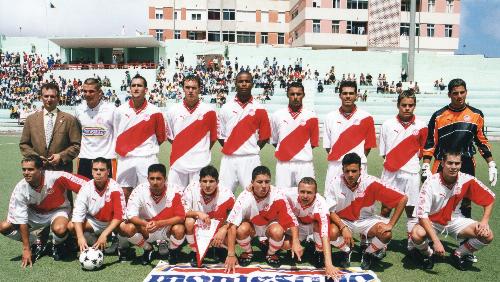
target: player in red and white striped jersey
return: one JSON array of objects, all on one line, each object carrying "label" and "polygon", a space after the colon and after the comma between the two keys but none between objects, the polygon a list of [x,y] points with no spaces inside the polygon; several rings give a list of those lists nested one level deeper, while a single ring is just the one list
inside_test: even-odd
[{"label": "player in red and white striped jersey", "polygon": [[[398,97],[397,106],[399,111],[398,115],[384,122],[381,126],[379,147],[380,155],[384,157],[384,167],[381,178],[382,181],[389,186],[397,188],[401,192],[408,196],[407,208],[405,209],[407,217],[407,231],[408,236],[416,223],[417,219],[412,216],[414,208],[418,201],[420,182],[420,167],[419,160],[427,135],[427,125],[413,114],[416,104],[416,97],[412,90],[404,90]],[[388,217],[392,210],[382,206],[382,216]],[[408,249],[412,249],[413,246],[410,239],[408,241]]]},{"label": "player in red and white striped jersey", "polygon": [[251,185],[244,190],[239,196],[227,220],[230,224],[227,241],[228,245],[228,253],[225,264],[227,271],[233,271],[236,263],[235,246],[236,241],[244,251],[239,258],[239,265],[246,266],[252,262],[253,252],[251,245],[251,238],[256,236],[261,237],[267,236],[269,245],[266,256],[266,261],[272,266],[277,268],[280,264],[280,259],[276,252],[281,249],[290,249],[290,241],[284,244],[285,238],[285,232],[290,228],[292,240],[291,248],[292,254],[292,259],[295,255],[300,261],[303,253],[303,249],[300,244],[298,230],[298,223],[296,218],[292,211],[285,195],[275,187],[270,185],[271,179],[271,174],[269,169],[264,166],[258,166],[252,170],[252,180]]},{"label": "player in red and white striped jersey", "polygon": [[234,192],[238,184],[243,187],[247,187],[251,182],[251,178],[248,172],[252,170],[260,164],[259,152],[269,140],[271,133],[270,123],[267,112],[262,105],[256,103],[253,99],[251,92],[253,85],[253,77],[248,71],[241,71],[236,77],[236,95],[235,99],[224,104],[219,113],[218,118],[218,138],[221,145],[223,154],[220,166],[220,184],[224,187],[228,187]]},{"label": "player in red and white striped jersey", "polygon": [[[81,189],[75,201],[73,212],[72,221],[68,225],[68,229],[76,235],[80,252],[87,249],[89,245],[95,248],[104,249],[108,237],[112,231],[118,232],[118,228],[124,217],[125,201],[124,195],[122,190],[118,183],[109,177],[109,161],[101,156],[92,160],[92,171],[93,179],[86,183]],[[125,239],[121,238],[122,242]]]},{"label": "player in red and white striped jersey", "polygon": [[62,244],[67,237],[67,225],[69,221],[70,203],[67,197],[67,189],[77,193],[85,182],[86,184],[86,179],[61,171],[46,171],[42,169],[43,165],[42,159],[39,156],[33,155],[24,158],[21,163],[24,179],[17,184],[13,191],[10,199],[7,220],[0,223],[0,233],[14,240],[21,241],[23,245],[22,262],[22,267],[31,266],[33,262],[41,256],[45,246],[33,235],[29,232],[50,226],[53,235],[54,251],[53,256],[55,260],[59,260],[63,254]]},{"label": "player in red and white striped jersey", "polygon": [[115,115],[115,128],[117,137],[115,150],[119,157],[117,171],[117,181],[124,190],[125,197],[128,199],[132,189],[139,184],[147,181],[146,170],[152,164],[158,163],[157,155],[161,144],[166,140],[166,124],[163,115],[157,107],[147,101],[145,97],[147,90],[147,82],[142,76],[137,75],[131,80],[130,91],[131,99],[126,103],[119,107]]},{"label": "player in red and white striped jersey", "polygon": [[337,279],[341,276],[339,270],[333,266],[329,233],[330,228],[329,211],[324,197],[317,193],[317,184],[314,178],[309,177],[305,177],[300,180],[297,188],[291,189],[287,189],[283,191],[287,198],[292,210],[298,221],[299,235],[299,240],[303,241],[307,240],[309,236],[312,236],[315,244],[315,250],[313,258],[313,264],[318,268],[325,268],[325,275],[333,279]]},{"label": "player in red and white striped jersey", "polygon": [[312,149],[318,146],[319,142],[319,131],[318,118],[314,112],[303,108],[304,88],[302,84],[298,82],[293,82],[288,86],[287,93],[289,103],[287,108],[276,111],[271,118],[271,125],[272,131],[271,144],[276,147],[275,157],[277,158],[275,186],[280,187],[291,187],[296,186],[303,177],[314,177],[314,170]]},{"label": "player in red and white striped jersey", "polygon": [[[433,267],[432,254],[444,256],[445,250],[437,234],[445,232],[457,239],[465,239],[451,256],[459,270],[466,270],[470,261],[466,256],[472,256],[474,252],[491,243],[493,239],[493,233],[489,225],[489,220],[492,212],[495,199],[494,193],[475,177],[461,172],[462,158],[461,154],[457,152],[449,152],[444,155],[442,163],[443,167],[442,171],[427,178],[421,189],[417,207],[414,213],[420,222],[413,228],[411,236],[416,248],[422,256],[424,268],[429,269]],[[468,199],[485,209],[481,221],[476,221],[462,215],[460,208],[463,199]],[[432,250],[427,240],[432,240],[433,244]]]},{"label": "player in red and white striped jersey", "polygon": [[168,182],[185,188],[192,182],[198,180],[200,169],[209,164],[211,160],[211,149],[217,139],[217,119],[215,111],[207,104],[200,101],[199,97],[201,86],[201,80],[196,76],[190,75],[183,78],[183,86],[185,97],[182,103],[173,105],[167,112],[165,116],[168,129],[167,139],[172,143],[172,148],[170,156],[170,170],[168,176]]},{"label": "player in red and white striped jersey", "polygon": [[197,267],[196,252],[196,246],[194,234],[194,229],[196,220],[204,221],[205,224],[209,224],[212,218],[219,221],[219,226],[217,231],[212,240],[211,245],[222,260],[226,260],[222,249],[227,245],[226,240],[227,230],[229,226],[226,222],[227,217],[233,208],[235,202],[235,198],[231,190],[223,187],[219,185],[218,172],[216,168],[212,166],[206,166],[200,170],[199,176],[199,180],[191,184],[184,190],[183,197],[183,203],[186,213],[186,219],[185,223],[186,231],[186,239],[192,250],[191,257],[191,266]]},{"label": "player in red and white striped jersey", "polygon": [[[143,260],[143,264],[147,264],[152,261],[154,253],[152,243],[158,243],[159,251],[160,255],[170,254],[169,261],[171,264],[175,264],[180,251],[180,247],[184,240],[184,230],[185,211],[182,202],[182,192],[183,188],[175,185],[166,183],[166,167],[162,164],[153,164],[148,169],[148,182],[139,185],[132,193],[127,204],[126,214],[128,221],[121,224],[120,228],[129,238],[130,242],[144,249]],[[169,239],[169,244],[168,249],[164,242]]]},{"label": "player in red and white striped jersey", "polygon": [[342,166],[341,162],[344,155],[351,152],[358,154],[361,158],[363,173],[367,171],[367,157],[371,149],[376,147],[376,137],[373,117],[365,111],[358,108],[355,104],[357,97],[357,85],[355,81],[342,81],[339,87],[340,93],[341,107],[337,110],[330,112],[326,117],[324,122],[323,145],[328,154],[328,166],[325,183],[329,183],[333,178],[342,173]]},{"label": "player in red and white striped jersey", "polygon": [[[407,200],[405,195],[391,187],[386,186],[377,178],[361,172],[361,158],[355,153],[347,153],[342,160],[343,172],[325,185],[325,197],[330,210],[330,218],[334,225],[330,234],[335,246],[341,250],[343,258],[341,266],[347,268],[350,264],[350,252],[354,244],[352,233],[359,233],[371,239],[371,243],[364,252],[362,257],[361,268],[365,270],[370,268],[372,262],[376,252],[383,250],[392,238],[392,230],[399,219],[405,207]],[[376,200],[395,210],[391,218],[385,218],[377,215],[375,211],[375,204]]]}]

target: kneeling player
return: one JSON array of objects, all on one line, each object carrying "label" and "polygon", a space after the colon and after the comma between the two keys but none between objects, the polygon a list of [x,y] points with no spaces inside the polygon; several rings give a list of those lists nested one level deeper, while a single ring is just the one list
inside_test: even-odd
[{"label": "kneeling player", "polygon": [[[350,252],[354,244],[352,233],[359,233],[371,239],[371,243],[362,254],[361,268],[365,270],[369,269],[378,251],[383,250],[392,238],[392,230],[404,210],[407,200],[406,196],[392,188],[386,186],[377,178],[361,172],[361,159],[355,152],[344,155],[342,162],[343,174],[336,176],[325,188],[325,195],[327,203],[330,208],[330,218],[334,224],[330,234],[335,247],[339,247],[343,256],[341,267],[350,267]],[[390,219],[375,215],[375,200],[390,208],[396,208]]]},{"label": "kneeling player", "polygon": [[341,275],[338,269],[333,266],[329,234],[329,212],[325,200],[321,195],[317,193],[317,184],[314,178],[309,177],[305,177],[300,180],[297,189],[283,191],[285,192],[292,210],[298,220],[299,236],[300,241],[306,240],[308,236],[312,235],[314,240],[315,245],[314,260],[313,265],[319,268],[325,267],[325,275],[334,279],[338,279]]},{"label": "kneeling player", "polygon": [[291,209],[286,198],[277,188],[270,185],[271,179],[271,174],[269,169],[264,166],[258,166],[253,170],[251,185],[240,194],[227,220],[230,224],[227,241],[228,245],[228,253],[225,264],[227,272],[234,271],[235,266],[237,261],[235,251],[235,240],[239,244],[243,251],[239,258],[239,265],[246,266],[251,263],[253,256],[253,251],[251,245],[251,239],[256,236],[269,238],[266,260],[270,266],[277,267],[280,265],[280,259],[276,252],[281,249],[287,249],[288,246],[284,245],[285,237],[285,232],[290,229],[292,236],[292,259],[295,255],[300,260],[303,253],[303,249],[298,238],[298,224],[296,218]]},{"label": "kneeling player", "polygon": [[[424,269],[431,269],[434,264],[432,258],[433,253],[442,257],[445,253],[444,247],[436,234],[445,232],[458,239],[465,239],[451,256],[458,269],[465,270],[470,261],[467,256],[472,256],[474,252],[488,245],[493,239],[493,233],[488,224],[494,203],[494,193],[473,176],[460,172],[462,162],[460,153],[449,153],[445,154],[443,158],[443,167],[442,171],[427,178],[422,187],[415,213],[420,222],[413,228],[411,236],[416,248],[420,252]],[[466,198],[485,209],[482,218],[479,222],[463,216],[460,211],[460,202]],[[433,243],[432,250],[429,245],[429,238]]]},{"label": "kneeling player", "polygon": [[39,156],[33,155],[24,158],[21,163],[24,179],[19,182],[12,193],[9,205],[7,220],[0,223],[0,233],[10,238],[18,241],[22,241],[23,246],[22,259],[22,267],[31,266],[33,261],[35,261],[41,257],[45,249],[44,242],[29,232],[50,227],[54,244],[53,255],[54,260],[59,260],[63,254],[63,243],[67,236],[67,225],[69,220],[70,204],[67,198],[66,188],[76,193],[86,181],[66,172],[58,171],[46,171],[42,169],[43,165],[42,159]]},{"label": "kneeling player", "polygon": [[[184,240],[184,226],[185,212],[182,203],[181,194],[182,188],[172,185],[166,185],[166,167],[162,164],[154,164],[148,167],[148,182],[142,184],[134,189],[129,199],[126,212],[128,221],[121,224],[120,229],[129,237],[129,241],[133,244],[142,247],[144,251],[142,263],[146,265],[153,261],[154,251],[152,243],[158,243],[159,254],[163,256],[169,254],[169,263],[173,264],[177,263],[180,247]],[[165,243],[168,238],[169,246]]]},{"label": "kneeling player", "polygon": [[[221,261],[225,260],[226,256],[224,248],[227,244],[226,236],[229,224],[225,222],[228,215],[234,206],[235,200],[234,196],[231,190],[219,186],[218,170],[212,166],[206,166],[200,170],[199,178],[199,182],[194,182],[185,189],[183,196],[183,202],[186,212],[185,229],[186,227],[186,239],[193,252],[190,254],[192,267],[196,267],[197,263],[196,256],[196,250],[194,235],[194,230],[196,219],[203,220],[206,224],[210,224],[212,218],[219,221],[218,229],[210,244]],[[198,254],[201,256],[204,254]]]},{"label": "kneeling player", "polygon": [[[78,246],[80,251],[87,249],[89,245],[95,248],[104,249],[108,238],[112,231],[119,232],[119,226],[123,219],[125,206],[125,199],[123,191],[118,183],[109,177],[110,164],[108,160],[101,157],[92,160],[92,173],[93,179],[86,183],[82,188],[76,199],[73,212],[72,221],[68,224],[68,228],[72,233],[76,234]],[[131,249],[126,250],[122,247],[127,244],[126,238],[118,236],[120,244],[118,249],[120,261],[126,256],[130,256]]]}]

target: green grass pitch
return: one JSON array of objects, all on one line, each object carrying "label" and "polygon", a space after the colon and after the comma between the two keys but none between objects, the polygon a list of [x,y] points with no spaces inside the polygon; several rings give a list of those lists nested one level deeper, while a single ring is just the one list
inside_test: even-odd
[{"label": "green grass pitch", "polygon": [[[0,235],[0,281],[138,281],[142,281],[151,270],[150,266],[135,265],[130,263],[117,263],[117,256],[105,256],[105,268],[99,271],[91,272],[82,271],[77,260],[69,261],[55,262],[48,256],[43,257],[30,269],[24,269],[20,268],[21,243],[12,241]],[[474,265],[473,269],[466,272],[457,271],[451,264],[448,257],[438,260],[433,270],[426,272],[418,268],[406,255],[406,219],[404,214],[395,229],[394,238],[390,244],[386,258],[373,269],[382,281],[498,281],[500,273],[497,260],[500,253],[500,245],[496,240],[489,246],[477,253],[479,262]],[[0,187],[2,191],[0,197],[0,217],[3,221],[6,216],[10,194],[16,184],[22,177],[19,163],[21,159],[18,147],[19,137],[11,136],[0,136]],[[321,148],[314,149],[316,174],[321,193],[324,188],[324,177],[326,173],[326,152]],[[378,154],[378,150],[373,150],[369,156],[369,174],[379,176],[382,168],[382,159]],[[270,167],[273,173],[275,165],[272,146],[266,145],[261,154],[262,163]],[[477,157],[478,164],[477,171],[479,179],[486,183],[488,178],[486,165],[482,157]],[[495,234],[500,234],[499,211],[496,207],[489,223]],[[217,144],[213,150],[213,164],[218,168],[220,161],[220,148]],[[443,239],[448,253],[456,247],[457,242],[452,238]],[[493,142],[494,159],[500,160],[500,142]],[[163,145],[160,154],[161,163],[167,163],[167,145]],[[482,209],[477,207],[472,211],[475,219],[482,214]],[[359,255],[353,254],[353,266],[359,266]],[[137,249],[137,255],[141,255],[142,251]]]}]

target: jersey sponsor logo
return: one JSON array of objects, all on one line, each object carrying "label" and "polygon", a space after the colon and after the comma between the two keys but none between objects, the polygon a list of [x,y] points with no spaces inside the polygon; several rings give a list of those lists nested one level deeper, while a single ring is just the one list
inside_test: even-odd
[{"label": "jersey sponsor logo", "polygon": [[84,127],[82,130],[82,135],[88,137],[101,137],[105,135],[106,135],[107,131],[105,128],[99,127]]}]

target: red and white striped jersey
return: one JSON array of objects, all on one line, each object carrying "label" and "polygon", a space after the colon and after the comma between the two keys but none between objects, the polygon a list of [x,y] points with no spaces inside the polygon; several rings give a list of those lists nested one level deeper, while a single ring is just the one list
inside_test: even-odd
[{"label": "red and white striped jersey", "polygon": [[79,156],[79,158],[94,159],[98,157],[103,157],[109,159],[115,159],[115,143],[114,120],[114,115],[116,108],[114,105],[101,100],[101,102],[95,107],[91,109],[86,104],[78,106],[75,112],[75,116],[79,121],[82,127],[82,138]]},{"label": "red and white striped jersey", "polygon": [[460,210],[461,202],[466,197],[476,204],[484,207],[489,205],[495,201],[495,194],[476,178],[468,174],[459,172],[457,182],[450,188],[445,185],[441,173],[434,174],[425,181],[421,189],[417,207],[413,214],[418,218],[427,218],[433,222],[442,225],[447,225],[452,218],[459,217],[463,217]]},{"label": "red and white striped jersey", "polygon": [[159,147],[166,139],[166,124],[163,115],[156,106],[145,101],[139,110],[134,110],[132,100],[129,100],[129,103],[125,103],[116,110],[115,117],[115,129],[117,133],[116,148],[116,153],[123,157],[128,156],[150,156],[159,153]]},{"label": "red and white striped jersey", "polygon": [[320,232],[319,233],[321,237],[329,236],[329,210],[327,206],[325,198],[318,193],[317,193],[314,201],[308,206],[303,206],[300,202],[298,192],[296,187],[289,189],[283,189],[282,191],[286,196],[293,212],[297,219],[299,224],[308,225],[316,222],[320,228]]},{"label": "red and white striped jersey", "polygon": [[217,141],[217,119],[215,111],[207,104],[200,101],[194,110],[190,111],[184,104],[175,104],[168,110],[165,116],[167,124],[167,138],[172,141],[172,148],[170,156],[170,167],[180,172],[187,173],[194,172],[209,164],[211,160],[210,143]]},{"label": "red and white striped jersey", "polygon": [[235,98],[222,106],[218,116],[218,139],[224,139],[224,145],[221,152],[226,155],[256,155],[260,153],[260,148],[257,143],[259,141],[270,139],[271,133],[270,122],[266,111],[261,104],[254,103],[253,98],[247,103],[243,105]]},{"label": "red and white striped jersey", "polygon": [[165,220],[176,216],[185,217],[185,211],[182,202],[182,188],[169,183],[163,196],[157,200],[153,199],[150,190],[150,184],[147,182],[136,187],[132,192],[129,198],[126,211],[127,219],[137,216],[142,219],[149,221]]},{"label": "red and white striped jersey", "polygon": [[274,221],[278,222],[285,230],[298,225],[297,220],[291,208],[285,195],[275,187],[271,186],[270,190],[267,197],[258,201],[255,198],[252,191],[246,189],[239,195],[231,212],[228,217],[227,221],[237,226],[239,226],[243,221],[248,220],[253,224],[259,226],[264,226]]},{"label": "red and white striped jersey", "polygon": [[235,202],[235,198],[231,190],[220,186],[218,188],[217,195],[208,202],[205,202],[201,194],[202,193],[199,182],[194,182],[185,188],[182,198],[184,207],[186,212],[191,211],[199,211],[203,212],[207,214],[212,218],[216,219],[223,223],[225,222],[228,215],[233,208]]},{"label": "red and white striped jersey", "polygon": [[384,122],[381,127],[379,143],[380,155],[385,156],[384,167],[387,170],[393,172],[401,170],[411,173],[418,173],[420,170],[420,165],[419,158],[426,141],[427,135],[427,125],[414,116],[413,118],[407,126],[403,125],[398,116],[396,116]]},{"label": "red and white striped jersey", "polygon": [[365,174],[361,174],[356,187],[354,191],[348,188],[344,176],[340,175],[333,178],[331,182],[326,184],[325,191],[325,196],[330,212],[335,212],[340,218],[352,221],[368,218],[378,214],[375,208],[375,202],[378,201],[390,208],[394,208],[405,195],[392,188],[385,185],[376,177]]},{"label": "red and white striped jersey", "polygon": [[126,204],[123,191],[119,184],[114,179],[109,179],[105,189],[101,191],[96,189],[94,180],[87,182],[82,188],[76,198],[73,212],[72,221],[75,222],[84,222],[88,216],[101,222],[109,222],[114,219],[121,220],[124,218],[124,212]]},{"label": "red and white striped jersey", "polygon": [[281,161],[299,161],[308,162],[313,161],[312,146],[317,147],[319,143],[319,128],[318,119],[316,115],[313,111],[302,109],[298,115],[292,115],[288,107],[277,111],[271,116],[271,125],[272,131],[271,144],[277,144],[275,155],[276,158]]},{"label": "red and white striped jersey", "polygon": [[8,212],[7,221],[13,224],[27,224],[29,212],[40,214],[45,214],[55,210],[66,208],[69,212],[70,207],[70,203],[67,197],[66,191],[69,190],[78,193],[83,185],[87,182],[86,178],[61,171],[44,171],[42,182],[43,184],[37,189],[31,187],[29,183],[24,179],[18,182],[11,195]]},{"label": "red and white striped jersey", "polygon": [[328,161],[341,161],[344,155],[351,152],[357,153],[361,158],[362,164],[367,163],[367,159],[364,152],[365,149],[374,148],[376,147],[376,137],[373,117],[368,113],[362,109],[356,108],[347,118],[341,113],[339,109],[329,113],[326,117],[324,122],[323,143],[324,148],[330,149],[328,156]]}]

